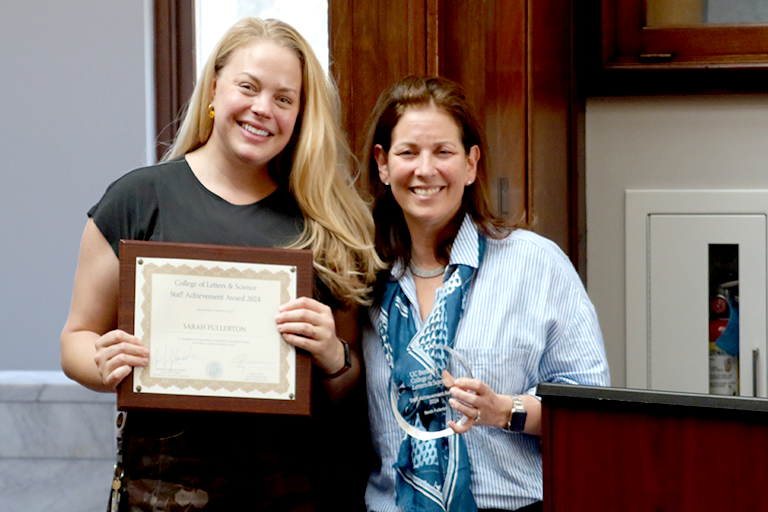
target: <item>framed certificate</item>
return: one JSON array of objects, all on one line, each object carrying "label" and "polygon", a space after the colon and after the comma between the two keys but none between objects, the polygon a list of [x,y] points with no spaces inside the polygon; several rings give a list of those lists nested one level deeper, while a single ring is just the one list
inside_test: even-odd
[{"label": "framed certificate", "polygon": [[298,297],[312,295],[312,251],[124,240],[120,241],[120,276],[118,310],[118,327],[139,337],[150,352],[148,367],[137,367],[119,386],[117,404],[119,410],[146,409],[193,411],[222,411],[270,414],[310,415],[312,358],[305,352],[294,348],[282,339],[274,319],[281,304]]}]

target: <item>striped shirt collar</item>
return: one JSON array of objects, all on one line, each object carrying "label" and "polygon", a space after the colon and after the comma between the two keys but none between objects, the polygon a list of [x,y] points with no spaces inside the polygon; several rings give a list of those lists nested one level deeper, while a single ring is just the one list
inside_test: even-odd
[{"label": "striped shirt collar", "polygon": [[[449,265],[467,265],[475,269],[479,268],[478,241],[478,229],[468,213],[464,219],[452,246],[449,261]],[[390,279],[395,280],[404,273],[404,263],[401,258],[393,266],[390,272]]]}]

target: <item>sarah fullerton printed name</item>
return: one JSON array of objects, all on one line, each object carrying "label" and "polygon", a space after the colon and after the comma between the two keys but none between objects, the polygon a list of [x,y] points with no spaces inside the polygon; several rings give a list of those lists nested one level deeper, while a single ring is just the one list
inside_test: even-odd
[{"label": "sarah fullerton printed name", "polygon": [[199,324],[183,323],[182,326],[185,330],[201,331],[222,332],[226,332],[245,333],[247,329],[243,326],[227,325]]}]

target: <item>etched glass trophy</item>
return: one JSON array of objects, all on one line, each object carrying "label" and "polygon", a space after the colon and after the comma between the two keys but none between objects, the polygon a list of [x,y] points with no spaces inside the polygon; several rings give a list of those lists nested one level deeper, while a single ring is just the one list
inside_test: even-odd
[{"label": "etched glass trophy", "polygon": [[[390,395],[392,410],[399,425],[409,436],[422,440],[436,439],[446,437],[455,433],[446,423],[451,420],[460,425],[467,421],[467,417],[452,408],[449,403],[451,396],[450,387],[450,378],[468,377],[472,379],[472,373],[465,359],[453,349],[445,345],[433,344],[427,346],[422,350],[411,353],[412,359],[416,364],[404,371],[400,369],[394,370],[391,382]],[[446,369],[450,377],[444,373]]]}]

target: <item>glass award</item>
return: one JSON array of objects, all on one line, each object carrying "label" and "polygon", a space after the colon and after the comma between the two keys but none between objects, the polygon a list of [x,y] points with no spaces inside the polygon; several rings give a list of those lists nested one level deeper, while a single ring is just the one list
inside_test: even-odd
[{"label": "glass award", "polygon": [[[390,397],[392,409],[397,423],[409,436],[422,440],[428,440],[446,437],[456,433],[446,424],[451,420],[462,426],[468,418],[451,407],[449,400],[452,396],[450,390],[450,377],[454,379],[462,377],[472,378],[472,373],[466,360],[455,350],[445,345],[432,344],[426,347],[424,351],[416,355],[415,359],[421,363],[421,367],[407,373],[407,383],[401,379],[391,378]],[[443,374],[446,369],[450,376]]]}]

